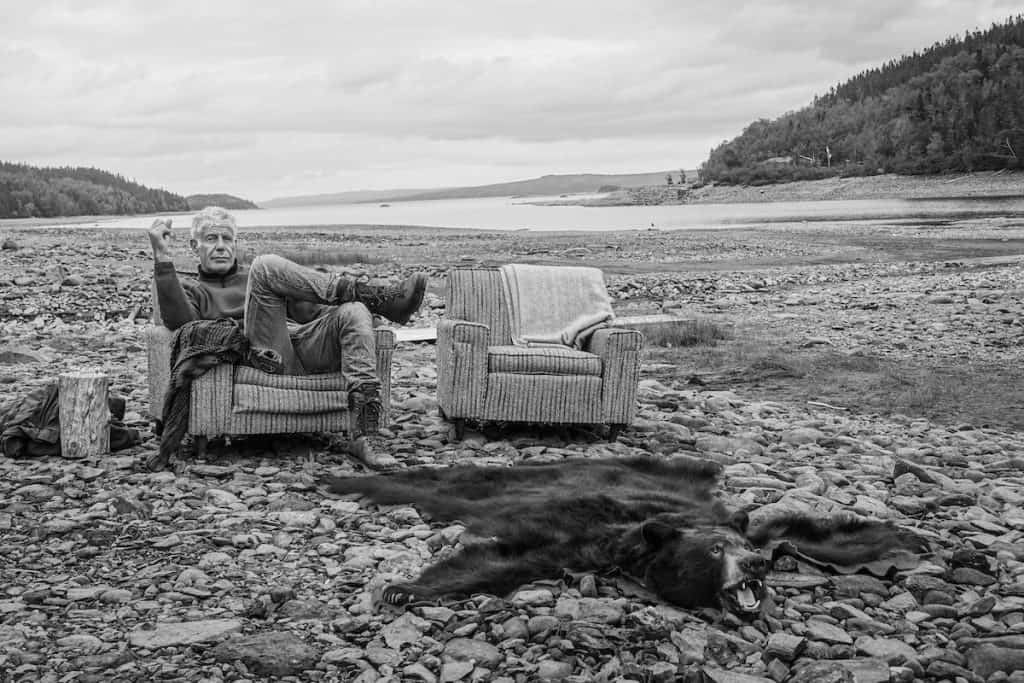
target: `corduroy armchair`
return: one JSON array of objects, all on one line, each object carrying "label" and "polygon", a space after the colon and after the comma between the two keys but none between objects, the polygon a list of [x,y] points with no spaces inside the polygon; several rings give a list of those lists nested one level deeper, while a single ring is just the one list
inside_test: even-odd
[{"label": "corduroy armchair", "polygon": [[437,346],[438,401],[443,416],[454,423],[457,438],[463,438],[466,420],[575,424],[609,424],[611,440],[634,419],[643,335],[639,331],[608,326],[595,331],[584,348],[516,346],[512,344],[511,319],[503,288],[502,272],[497,268],[455,268],[448,272],[445,316],[438,325]]},{"label": "corduroy armchair", "polygon": [[[188,434],[193,435],[197,452],[202,453],[210,436],[321,432],[351,432],[348,392],[341,372],[299,376],[270,374],[249,366],[222,364],[214,367],[192,382]],[[165,397],[170,377],[170,350],[174,333],[163,326],[157,302],[154,294],[152,324],[142,332],[147,342],[150,414],[158,420],[162,417]],[[388,423],[390,402],[392,357],[396,342],[395,333],[389,328],[376,328],[375,333],[377,374],[381,382],[382,426]]]}]

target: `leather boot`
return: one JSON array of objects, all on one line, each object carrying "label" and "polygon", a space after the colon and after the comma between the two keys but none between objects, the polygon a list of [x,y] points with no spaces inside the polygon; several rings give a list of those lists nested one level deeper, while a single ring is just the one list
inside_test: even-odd
[{"label": "leather boot", "polygon": [[353,437],[357,437],[361,435],[374,435],[380,430],[383,413],[383,409],[380,397],[380,389],[379,385],[367,382],[353,387],[349,392],[349,409],[352,416]]},{"label": "leather boot", "polygon": [[371,313],[381,316],[398,324],[405,324],[421,306],[427,283],[427,275],[419,272],[398,283],[378,285],[360,281],[345,280],[338,285],[337,298],[339,303],[354,301],[363,303]]},{"label": "leather boot", "polygon": [[374,435],[362,435],[352,441],[349,446],[349,451],[352,456],[371,469],[378,470],[396,467],[400,462],[384,450],[385,443],[382,437]]}]

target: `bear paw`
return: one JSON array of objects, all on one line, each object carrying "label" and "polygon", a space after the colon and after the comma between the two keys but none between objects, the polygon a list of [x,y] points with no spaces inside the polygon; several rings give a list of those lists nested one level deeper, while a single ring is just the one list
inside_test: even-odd
[{"label": "bear paw", "polygon": [[397,606],[404,606],[420,598],[419,592],[413,586],[398,584],[393,584],[384,588],[381,597],[382,601],[390,605]]}]

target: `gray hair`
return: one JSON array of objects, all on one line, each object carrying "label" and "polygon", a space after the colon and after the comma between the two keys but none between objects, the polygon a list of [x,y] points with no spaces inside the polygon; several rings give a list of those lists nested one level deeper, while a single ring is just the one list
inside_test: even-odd
[{"label": "gray hair", "polygon": [[225,209],[217,206],[208,206],[202,210],[193,217],[191,231],[191,238],[198,241],[201,238],[203,229],[211,226],[224,227],[230,228],[233,237],[236,232],[236,222],[234,216]]}]

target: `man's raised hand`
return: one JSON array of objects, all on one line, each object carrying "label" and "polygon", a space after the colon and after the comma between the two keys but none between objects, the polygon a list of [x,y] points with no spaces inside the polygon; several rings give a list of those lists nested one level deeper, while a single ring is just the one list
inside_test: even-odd
[{"label": "man's raised hand", "polygon": [[168,262],[172,260],[170,254],[170,243],[172,236],[171,226],[173,222],[168,218],[159,218],[154,221],[149,229],[148,233],[152,248],[155,262],[166,261]]}]

